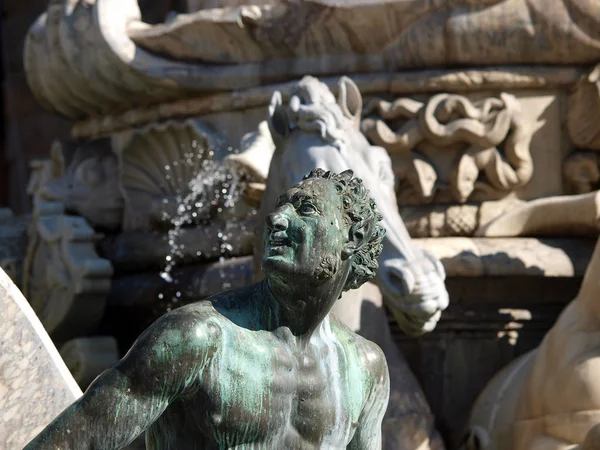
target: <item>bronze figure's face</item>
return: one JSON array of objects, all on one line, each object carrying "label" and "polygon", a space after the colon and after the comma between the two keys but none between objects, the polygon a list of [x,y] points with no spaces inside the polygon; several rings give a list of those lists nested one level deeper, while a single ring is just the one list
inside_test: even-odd
[{"label": "bronze figure's face", "polygon": [[343,197],[336,190],[334,182],[323,178],[311,178],[303,181],[280,197],[273,212],[266,217],[265,248],[263,263],[263,269],[268,276],[274,276],[286,279],[299,278],[311,278],[317,282],[329,280],[338,272],[345,244],[348,242],[348,225],[343,208]]}]

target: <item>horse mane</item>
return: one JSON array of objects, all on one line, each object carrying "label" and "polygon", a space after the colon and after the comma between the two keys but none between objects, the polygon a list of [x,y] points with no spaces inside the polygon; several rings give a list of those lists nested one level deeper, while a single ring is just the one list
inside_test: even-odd
[{"label": "horse mane", "polygon": [[286,112],[290,129],[299,129],[305,132],[316,132],[329,144],[340,150],[346,138],[346,132],[349,127],[349,122],[344,115],[334,96],[326,84],[311,76],[305,76],[297,85],[287,105],[283,106]]}]

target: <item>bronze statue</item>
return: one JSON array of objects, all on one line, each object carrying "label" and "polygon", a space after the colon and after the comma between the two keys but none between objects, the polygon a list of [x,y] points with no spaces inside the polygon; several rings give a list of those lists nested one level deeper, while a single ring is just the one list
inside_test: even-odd
[{"label": "bronze statue", "polygon": [[381,426],[389,395],[389,379],[386,361],[380,348],[349,330],[330,314],[330,310],[343,291],[359,287],[375,275],[385,230],[377,223],[381,217],[362,182],[349,171],[338,174],[315,169],[299,183],[280,197],[273,212],[267,216],[263,265],[266,279],[251,286],[219,294],[209,299],[179,308],[165,315],[141,335],[123,359],[96,379],[81,398],[64,411],[29,444],[25,449],[118,449],[128,444],[146,429],[147,449],[201,449],[258,448],[289,449],[300,448],[381,449]]}]

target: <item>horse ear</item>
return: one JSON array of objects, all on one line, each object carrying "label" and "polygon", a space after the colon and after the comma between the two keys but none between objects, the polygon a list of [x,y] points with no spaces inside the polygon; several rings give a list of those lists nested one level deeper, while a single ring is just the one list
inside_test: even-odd
[{"label": "horse ear", "polygon": [[268,121],[269,129],[274,140],[280,139],[284,139],[288,136],[290,129],[290,122],[285,108],[282,103],[281,93],[279,91],[275,91],[272,96],[268,109],[269,114]]},{"label": "horse ear", "polygon": [[352,120],[357,128],[360,124],[362,108],[362,97],[357,86],[350,78],[343,76],[338,82],[339,91],[338,96],[338,104],[342,111],[344,116]]}]

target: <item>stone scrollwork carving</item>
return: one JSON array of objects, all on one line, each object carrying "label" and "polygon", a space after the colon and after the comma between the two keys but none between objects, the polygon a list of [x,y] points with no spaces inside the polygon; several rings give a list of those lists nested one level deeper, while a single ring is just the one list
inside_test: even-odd
[{"label": "stone scrollwork carving", "polygon": [[27,192],[32,196],[34,205],[33,218],[29,228],[29,240],[24,263],[22,289],[45,328],[55,341],[62,341],[85,334],[95,329],[103,315],[106,298],[110,289],[113,270],[110,262],[99,257],[94,248],[99,236],[83,217],[66,214],[66,204],[56,200],[50,201],[45,198],[44,189],[50,180],[60,180],[60,167],[68,150],[60,146],[54,146],[51,160],[39,160],[32,162],[32,173]]},{"label": "stone scrollwork carving", "polygon": [[[522,113],[519,102],[514,95],[505,93],[478,101],[472,101],[464,96],[444,93],[433,96],[426,103],[404,97],[393,102],[373,98],[366,106],[361,127],[364,133],[376,144],[385,147],[395,160],[395,171],[403,193],[399,200],[401,204],[430,203],[440,196],[449,195],[454,202],[464,203],[468,200],[490,200],[502,198],[512,191],[526,184],[532,177],[533,165],[529,147],[532,136],[540,123],[534,123]],[[435,157],[453,158],[452,168],[447,175],[442,175],[436,166]]]},{"label": "stone scrollwork carving", "polygon": [[48,214],[41,214],[34,218],[33,226],[30,230],[30,240],[24,267],[23,291],[49,334],[58,342],[94,331],[104,313],[105,301],[110,289],[113,270],[109,261],[101,258],[96,254],[95,246],[98,236],[84,218],[55,212]]}]

